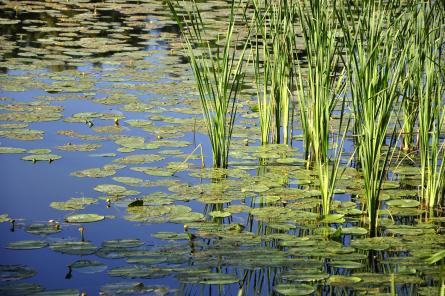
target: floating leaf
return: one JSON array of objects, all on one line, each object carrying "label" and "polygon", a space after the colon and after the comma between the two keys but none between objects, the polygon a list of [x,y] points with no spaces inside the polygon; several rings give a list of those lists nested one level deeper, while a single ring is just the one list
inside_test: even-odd
[{"label": "floating leaf", "polygon": [[83,170],[80,171],[76,171],[70,174],[70,175],[78,177],[84,177],[101,178],[111,176],[116,174],[116,171],[112,169],[96,168],[92,168]]},{"label": "floating leaf", "polygon": [[104,219],[105,219],[105,217],[101,215],[95,214],[74,214],[65,217],[65,221],[69,223],[88,223],[100,221]]},{"label": "floating leaf", "polygon": [[3,281],[12,281],[19,280],[27,278],[32,277],[36,274],[35,270],[27,266],[23,265],[0,265],[0,280]]},{"label": "floating leaf", "polygon": [[22,157],[23,160],[36,162],[37,161],[47,161],[51,162],[59,159],[63,157],[58,155],[52,154],[32,154],[34,155],[30,155]]},{"label": "floating leaf", "polygon": [[31,295],[36,296],[77,296],[79,295],[79,291],[76,289],[71,289],[67,288],[69,289],[50,290],[46,290],[43,292],[34,293]]},{"label": "floating leaf", "polygon": [[46,224],[33,224],[25,228],[28,233],[43,235],[51,234],[56,233],[61,231],[61,228],[59,224],[57,223],[50,223]]},{"label": "floating leaf", "polygon": [[88,151],[93,151],[101,147],[103,145],[97,144],[73,144],[69,143],[64,145],[55,147],[60,150],[69,151],[83,151],[81,152]]},{"label": "floating leaf", "polygon": [[315,291],[314,287],[306,284],[279,284],[274,286],[274,291],[280,295],[293,296],[307,295],[311,294]]},{"label": "floating leaf", "polygon": [[0,286],[0,295],[9,296],[14,296],[29,295],[40,292],[44,290],[40,285],[28,283],[14,283],[12,284],[11,284]]},{"label": "floating leaf", "polygon": [[104,264],[98,261],[92,260],[77,260],[69,265],[72,269],[82,273],[88,274],[92,274],[105,271],[107,269],[107,265]]},{"label": "floating leaf", "polygon": [[46,241],[36,240],[24,240],[22,241],[18,241],[9,243],[6,248],[11,249],[22,250],[39,249],[48,246],[48,244]]},{"label": "floating leaf", "polygon": [[395,199],[397,200],[392,200],[386,201],[386,203],[388,206],[406,208],[412,208],[416,207],[420,205],[420,202],[416,200],[410,199]]},{"label": "floating leaf", "polygon": [[213,211],[209,213],[210,216],[214,218],[223,218],[231,216],[231,213],[226,211]]},{"label": "floating leaf", "polygon": [[9,147],[0,147],[0,154],[17,154],[26,152],[26,149],[21,148]]},{"label": "floating leaf", "polygon": [[92,244],[88,242],[67,242],[61,241],[63,242],[58,242],[51,245],[50,244],[50,248],[54,251],[59,252],[66,254],[77,255],[88,255],[93,254],[96,252],[97,248]]},{"label": "floating leaf", "polygon": [[327,283],[330,285],[335,286],[352,286],[355,284],[360,282],[361,280],[361,278],[353,276],[333,275],[328,279]]},{"label": "floating leaf", "polygon": [[85,197],[81,197],[79,198],[72,198],[65,202],[51,202],[50,207],[60,210],[79,210],[84,209],[87,205],[96,204],[98,199]]}]

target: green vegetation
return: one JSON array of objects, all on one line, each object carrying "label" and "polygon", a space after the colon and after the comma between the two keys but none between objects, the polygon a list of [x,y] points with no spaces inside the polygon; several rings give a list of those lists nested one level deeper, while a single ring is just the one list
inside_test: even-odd
[{"label": "green vegetation", "polygon": [[169,7],[181,30],[185,46],[196,81],[207,130],[212,147],[213,161],[213,166],[219,168],[226,168],[228,164],[228,157],[231,138],[237,110],[236,99],[244,78],[243,68],[247,42],[240,53],[232,47],[238,45],[233,40],[236,18],[236,12],[235,1],[232,1],[226,33],[224,37],[218,36],[217,44],[223,41],[223,46],[216,45],[216,49],[212,48],[205,38],[205,24],[201,16],[198,6],[193,1],[191,10],[185,9],[185,15],[178,14],[179,0],[175,3],[168,1]]}]

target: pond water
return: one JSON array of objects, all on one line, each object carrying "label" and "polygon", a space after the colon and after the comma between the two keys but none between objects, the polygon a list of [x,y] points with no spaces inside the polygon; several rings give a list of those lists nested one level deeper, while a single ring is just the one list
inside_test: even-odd
[{"label": "pond water", "polygon": [[[315,173],[304,168],[301,138],[296,135],[292,145],[259,145],[258,115],[252,110],[257,101],[246,91],[240,98],[228,169],[212,169],[211,152],[191,71],[183,54],[177,28],[161,1],[88,0],[0,1],[0,222],[0,295],[100,295],[216,295],[313,295],[390,294],[392,283],[399,295],[438,295],[441,269],[439,265],[426,264],[425,259],[444,248],[443,217],[424,224],[416,199],[418,171],[399,168],[384,185],[384,207],[392,209],[390,213],[382,212],[383,236],[369,239],[362,214],[363,182],[358,171],[348,166],[338,182],[332,217],[325,221],[318,219],[320,202]],[[214,18],[216,28],[228,4],[217,0],[206,2],[204,14]],[[348,141],[345,159],[352,153],[353,143]],[[203,147],[205,169],[201,162],[199,144]],[[295,130],[298,135],[299,123],[295,120]]]}]

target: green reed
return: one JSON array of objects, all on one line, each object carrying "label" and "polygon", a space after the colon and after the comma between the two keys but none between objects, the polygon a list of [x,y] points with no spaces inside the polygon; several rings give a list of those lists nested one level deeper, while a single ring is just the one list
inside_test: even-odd
[{"label": "green reed", "polygon": [[253,16],[255,28],[255,61],[254,65],[255,71],[255,80],[257,88],[257,94],[260,118],[261,138],[261,143],[288,143],[290,139],[289,134],[290,129],[289,122],[289,108],[291,100],[291,89],[293,62],[294,42],[295,34],[293,22],[295,18],[295,6],[290,2],[285,0],[273,1],[254,0],[254,14]]},{"label": "green reed", "polygon": [[[381,2],[364,1],[352,6],[344,5],[337,12],[342,29],[347,50],[347,56],[344,62],[347,66],[354,118],[354,129],[357,137],[358,155],[363,174],[370,235],[374,237],[377,233],[378,213],[380,206],[380,195],[382,183],[385,177],[391,149],[387,150],[383,149],[386,139],[389,124],[394,112],[394,107],[399,98],[398,87],[403,88],[404,80],[402,80],[403,66],[406,54],[406,49],[396,48],[396,40],[401,31],[405,29],[405,25],[395,25],[401,19],[389,19],[389,13]],[[359,12],[357,23],[353,21],[356,16],[354,12]]]},{"label": "green reed", "polygon": [[[423,42],[417,47],[417,55],[421,76],[417,85],[417,91],[419,95],[419,149],[421,168],[421,197],[424,205],[432,211],[434,207],[443,204],[443,192],[445,184],[445,144],[441,137],[445,131],[444,125],[445,119],[445,105],[444,107],[445,84],[443,75],[444,43],[445,39],[443,35],[443,24],[441,18],[443,14],[437,15],[435,11],[438,7],[426,3],[421,5],[419,14],[423,15],[422,23],[418,25]],[[421,55],[425,58],[420,59]]]},{"label": "green reed", "polygon": [[[307,61],[309,65],[307,72],[307,76],[303,77],[302,65],[298,67],[297,100],[299,104],[301,117],[303,124],[303,130],[305,145],[311,151],[317,172],[322,199],[322,215],[329,214],[332,197],[334,193],[344,140],[344,135],[334,154],[333,159],[329,158],[330,144],[330,121],[339,99],[343,94],[345,83],[344,70],[338,71],[339,53],[341,49],[336,39],[338,31],[334,12],[329,6],[327,0],[317,0],[315,1],[305,1],[299,5],[299,17],[307,53]],[[343,118],[344,108],[341,112],[341,119]]]},{"label": "green reed", "polygon": [[[236,18],[235,0],[231,1],[229,18],[225,35],[222,39],[218,36],[213,49],[205,37],[205,24],[195,1],[190,2],[192,8],[187,8],[186,3],[181,6],[179,1],[168,0],[167,2],[175,20],[178,24],[181,31],[184,44],[195,77],[207,130],[212,149],[213,167],[224,168],[228,167],[228,158],[231,138],[235,121],[237,108],[236,99],[244,78],[243,67],[245,63],[244,59],[248,42],[240,50],[236,49],[237,43],[234,39],[234,34]],[[237,4],[241,7],[241,1]],[[219,45],[221,41],[223,45]]]}]

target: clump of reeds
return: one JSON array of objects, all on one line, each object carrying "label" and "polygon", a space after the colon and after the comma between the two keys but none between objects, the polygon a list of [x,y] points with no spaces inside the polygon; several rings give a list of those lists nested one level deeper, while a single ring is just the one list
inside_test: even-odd
[{"label": "clump of reeds", "polygon": [[[386,171],[392,149],[384,149],[389,124],[394,113],[395,106],[399,99],[398,88],[404,88],[403,69],[406,53],[406,48],[398,48],[396,40],[405,28],[401,18],[389,18],[390,14],[381,2],[365,1],[353,5],[343,4],[337,11],[342,30],[347,51],[346,63],[354,118],[354,130],[358,147],[358,157],[363,172],[366,206],[368,214],[370,235],[374,237],[377,233],[378,212],[380,207],[380,195],[382,183],[386,175]],[[358,19],[355,23],[356,15],[358,13]]]},{"label": "clump of reeds", "polygon": [[270,143],[288,143],[290,139],[289,134],[290,129],[289,110],[291,99],[291,89],[295,33],[294,29],[295,9],[295,5],[291,2],[285,0],[273,1],[269,1],[253,0],[254,14],[253,14],[255,33],[255,61],[254,65],[255,69],[255,80],[257,88],[257,95],[260,119],[261,135],[261,141],[263,144]]},{"label": "clump of reeds", "polygon": [[444,99],[445,89],[444,74],[443,70],[445,66],[443,62],[444,54],[445,38],[443,32],[443,13],[437,14],[438,4],[422,3],[415,7],[417,13],[416,24],[419,36],[417,43],[413,43],[412,46],[416,54],[413,62],[418,65],[419,71],[418,76],[420,76],[416,84],[416,91],[419,97],[419,149],[421,168],[421,197],[424,205],[432,211],[434,207],[440,205],[443,201],[443,194],[445,183],[445,144],[443,140],[442,134],[445,130],[444,124],[445,120],[445,110]]},{"label": "clump of reeds", "polygon": [[[297,100],[299,104],[305,144],[306,156],[313,159],[317,172],[322,199],[322,211],[323,215],[329,214],[331,201],[333,196],[343,147],[344,137],[338,137],[334,142],[338,145],[331,158],[329,154],[330,150],[331,138],[330,122],[335,108],[342,97],[345,84],[344,69],[339,69],[339,55],[342,50],[337,41],[338,29],[334,11],[329,5],[329,1],[321,0],[314,1],[304,1],[299,3],[298,10],[301,27],[307,52],[307,60],[308,64],[307,73],[303,73],[302,66],[298,64],[297,73]],[[341,111],[340,130],[344,111],[343,107]]]},{"label": "clump of reeds", "polygon": [[[174,17],[180,28],[186,51],[195,77],[207,130],[212,148],[213,162],[214,167],[227,168],[228,162],[229,148],[237,110],[236,100],[244,78],[243,66],[245,62],[244,58],[247,46],[247,41],[242,48],[237,50],[237,44],[233,36],[235,28],[237,7],[235,1],[231,1],[229,17],[225,36],[219,36],[213,48],[205,38],[205,24],[195,1],[191,1],[191,8],[187,8],[187,4],[182,5],[177,1],[168,0],[167,2]],[[181,15],[177,10],[181,6]]]}]

